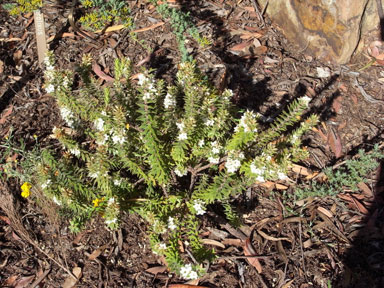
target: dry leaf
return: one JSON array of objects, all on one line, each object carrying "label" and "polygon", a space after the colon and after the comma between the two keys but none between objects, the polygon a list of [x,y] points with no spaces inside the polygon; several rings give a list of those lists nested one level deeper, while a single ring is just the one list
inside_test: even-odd
[{"label": "dry leaf", "polygon": [[243,241],[240,239],[236,239],[228,238],[230,239],[225,239],[221,242],[225,245],[232,246],[242,247],[244,245],[244,241]]},{"label": "dry leaf", "polygon": [[161,22],[157,23],[148,27],[146,27],[132,31],[135,33],[143,32],[154,29],[161,26],[165,24],[164,22]]},{"label": "dry leaf", "polygon": [[281,288],[287,288],[291,287],[292,282],[293,284],[294,279],[291,280],[282,286]]},{"label": "dry leaf", "polygon": [[95,62],[92,64],[92,68],[95,73],[102,79],[108,82],[113,82],[114,80],[115,79],[110,76],[106,74],[102,71],[100,66]]},{"label": "dry leaf", "polygon": [[4,221],[5,222],[9,225],[11,225],[11,222],[9,218],[5,216],[1,215],[0,216],[0,220]]},{"label": "dry leaf", "polygon": [[284,185],[277,183],[276,182],[275,187],[277,190],[287,190],[288,188],[289,187]]},{"label": "dry leaf", "polygon": [[104,245],[98,248],[91,253],[88,257],[88,259],[92,261],[96,259],[97,257],[101,255],[101,254],[105,249],[107,247],[107,243],[106,245]]},{"label": "dry leaf", "polygon": [[62,288],[71,288],[75,286],[78,281],[81,277],[82,275],[82,271],[80,267],[75,267],[72,272],[76,278],[76,279],[69,275],[66,279],[62,286]]},{"label": "dry leaf", "polygon": [[216,246],[221,248],[224,249],[225,249],[225,245],[224,245],[221,243],[215,240],[211,239],[202,239],[203,244]]},{"label": "dry leaf", "polygon": [[17,275],[12,275],[14,276],[11,276],[5,280],[2,284],[5,286],[10,286],[10,287],[12,286],[13,288],[13,285],[18,277]]},{"label": "dry leaf", "polygon": [[145,271],[155,275],[161,273],[165,273],[163,272],[167,271],[167,266],[155,266],[157,267],[152,267],[145,270]]},{"label": "dry leaf", "polygon": [[230,48],[229,50],[236,52],[242,52],[240,51],[244,52],[246,48],[249,48],[253,43],[253,41],[252,41],[248,40],[250,41],[245,41],[235,45]]},{"label": "dry leaf", "polygon": [[170,288],[209,288],[205,286],[199,286],[188,284],[171,284],[167,287]]},{"label": "dry leaf", "polygon": [[2,74],[4,70],[4,62],[0,60],[0,74]]},{"label": "dry leaf", "polygon": [[17,51],[13,53],[13,58],[16,64],[17,65],[18,65],[22,57],[22,52],[21,50],[17,50]]},{"label": "dry leaf", "polygon": [[7,42],[20,41],[23,39],[19,38],[0,38],[0,42]]},{"label": "dry leaf", "polygon": [[[247,238],[243,247],[245,256],[257,256],[255,251],[251,243],[249,238]],[[248,257],[247,260],[249,264],[255,267],[258,273],[262,273],[262,267],[259,261],[256,257]]]},{"label": "dry leaf", "polygon": [[23,277],[16,283],[15,284],[14,288],[24,288],[29,286],[35,277],[34,275],[31,276]]},{"label": "dry leaf", "polygon": [[322,213],[329,217],[329,218],[333,218],[333,213],[325,208],[323,207],[318,207],[317,210]]},{"label": "dry leaf", "polygon": [[297,173],[304,176],[309,176],[311,174],[308,170],[308,169],[302,166],[295,164],[293,164],[291,168],[293,172]]},{"label": "dry leaf", "polygon": [[0,119],[0,124],[4,124],[5,123],[8,116],[12,113],[13,109],[13,105],[11,105],[10,108],[7,109],[6,112],[5,111],[3,115]]},{"label": "dry leaf", "polygon": [[342,155],[342,146],[341,139],[337,132],[333,129],[332,128],[329,134],[328,132],[328,143],[332,151],[335,155],[336,158],[340,158]]},{"label": "dry leaf", "polygon": [[363,182],[361,182],[357,184],[357,186],[366,196],[370,197],[374,197],[374,195],[372,191],[368,186],[368,185]]},{"label": "dry leaf", "polygon": [[258,233],[264,238],[271,241],[282,241],[282,240],[290,242],[292,241],[288,238],[284,237],[278,237],[280,238],[270,236],[265,233],[261,230],[257,230]]}]

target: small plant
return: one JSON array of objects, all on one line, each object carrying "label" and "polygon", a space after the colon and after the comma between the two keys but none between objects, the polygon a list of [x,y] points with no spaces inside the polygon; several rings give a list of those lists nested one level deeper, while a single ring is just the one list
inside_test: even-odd
[{"label": "small plant", "polygon": [[16,0],[16,3],[10,3],[4,4],[2,5],[4,9],[9,10],[11,15],[16,15],[24,13],[32,12],[42,7],[43,3],[42,4],[42,0]]},{"label": "small plant", "polygon": [[111,0],[107,1],[101,0],[80,0],[83,7],[92,11],[87,13],[79,19],[79,22],[86,28],[93,30],[97,30],[102,29],[114,22],[120,22],[125,25],[129,27],[133,25],[132,20],[130,14],[130,10],[128,6],[127,1],[119,0]]},{"label": "small plant", "polygon": [[361,182],[366,182],[366,176],[379,166],[378,159],[384,159],[384,153],[382,153],[376,144],[371,152],[372,153],[367,153],[362,150],[359,151],[358,158],[347,160],[344,165],[335,170],[331,168],[327,168],[323,171],[326,177],[326,182],[322,183],[313,181],[309,187],[299,188],[295,191],[295,195],[300,199],[306,198],[310,196],[315,197],[321,197],[332,196],[344,191],[345,187],[353,191],[357,191],[358,189],[357,184]]},{"label": "small plant", "polygon": [[[74,74],[70,71],[57,71],[52,58],[46,60],[45,89],[56,98],[66,127],[55,127],[52,134],[62,144],[62,149],[44,148],[30,157],[34,162],[27,174],[18,173],[21,183],[27,182],[41,190],[61,208],[71,215],[70,227],[74,232],[79,231],[87,220],[101,214],[110,230],[118,227],[122,211],[138,213],[148,222],[149,237],[153,252],[164,256],[170,269],[187,279],[195,279],[204,272],[201,262],[214,257],[213,251],[204,247],[199,238],[200,219],[212,203],[221,203],[229,219],[236,218],[230,206],[231,196],[241,193],[245,188],[255,183],[286,178],[287,170],[291,163],[307,157],[308,153],[301,145],[300,137],[317,123],[317,116],[310,116],[288,134],[287,129],[300,122],[310,100],[307,96],[293,101],[285,112],[266,130],[258,125],[258,115],[251,111],[240,112],[231,103],[232,90],[226,90],[220,95],[201,75],[193,61],[179,64],[176,85],[167,86],[164,81],[155,79],[151,71],[142,71],[136,84],[131,82],[131,63],[127,58],[115,61],[113,86],[101,88],[91,76],[91,59],[85,57],[77,72],[81,79],[79,88],[72,89]],[[181,240],[189,254],[180,253]],[[195,264],[190,263],[188,255],[192,255]],[[24,161],[31,162],[27,154]]]},{"label": "small plant", "polygon": [[169,7],[168,3],[165,3],[158,5],[156,0],[149,1],[156,6],[159,14],[165,19],[169,19],[177,41],[182,58],[182,61],[191,61],[192,59],[188,52],[185,44],[187,39],[186,37],[186,33],[188,34],[203,48],[208,46],[212,43],[205,37],[201,36],[198,30],[191,20],[190,15],[181,11],[178,9]]}]

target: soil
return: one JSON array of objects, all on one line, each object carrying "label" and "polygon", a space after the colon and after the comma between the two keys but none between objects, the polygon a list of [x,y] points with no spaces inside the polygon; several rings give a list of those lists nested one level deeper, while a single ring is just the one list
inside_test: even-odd
[{"label": "soil", "polygon": [[[305,142],[312,156],[299,166],[304,170],[317,171],[352,157],[362,148],[369,151],[373,145],[383,143],[384,107],[382,66],[373,65],[361,71],[356,85],[355,78],[350,72],[365,66],[370,61],[365,52],[355,56],[349,65],[339,66],[319,62],[288,42],[266,16],[261,19],[255,11],[253,0],[177,1],[175,5],[189,14],[201,33],[213,41],[210,47],[202,49],[189,40],[190,52],[215,86],[220,90],[227,87],[234,91],[233,101],[241,108],[254,110],[262,114],[266,125],[293,99],[306,95],[312,98],[308,113],[320,114],[321,122],[316,130],[308,134]],[[384,191],[383,172],[380,167],[371,175],[367,175],[368,182],[357,194],[347,190],[336,196],[295,201],[286,194],[294,195],[295,181],[277,190],[270,187],[255,187],[234,200],[242,217],[242,226],[236,229],[224,221],[213,206],[207,214],[200,229],[202,238],[210,240],[218,258],[207,267],[207,274],[196,282],[188,284],[207,287],[384,287]],[[186,282],[167,271],[162,260],[151,252],[146,233],[146,223],[136,215],[125,215],[120,230],[108,231],[100,219],[93,220],[83,232],[76,235],[69,232],[65,220],[55,217],[54,211],[19,196],[18,183],[0,178],[0,208],[0,287],[62,287],[71,279],[70,272],[82,271],[75,287],[191,287],[174,285]],[[69,8],[65,2],[47,5],[43,10],[45,16],[47,38],[54,37],[48,47],[58,58],[57,67],[73,69],[85,53],[89,53],[107,75],[112,70],[115,57],[130,57],[138,72],[143,67],[156,69],[156,76],[172,82],[181,57],[169,22],[153,27],[163,21],[147,0],[129,1],[137,30],[145,27],[135,40],[124,30],[100,34],[90,33],[97,43],[72,30],[67,20]],[[0,140],[12,134],[15,140],[22,139],[30,149],[37,140],[43,146],[53,141],[50,137],[53,127],[62,124],[54,99],[42,90],[43,72],[38,65],[33,14],[10,16],[4,9],[0,12]],[[331,76],[323,78],[318,76],[317,68],[328,68]],[[379,101],[367,100],[362,90]],[[292,171],[291,180],[303,176]],[[260,257],[245,259],[245,255],[257,255]],[[76,9],[76,17],[82,13],[81,9]]]}]

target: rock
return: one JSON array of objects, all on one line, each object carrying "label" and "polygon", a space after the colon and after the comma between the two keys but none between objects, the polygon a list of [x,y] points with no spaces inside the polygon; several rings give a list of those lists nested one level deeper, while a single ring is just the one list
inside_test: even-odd
[{"label": "rock", "polygon": [[[379,17],[377,15],[376,1],[372,0],[313,0],[309,1],[303,0],[274,0],[269,2],[266,12],[270,17],[280,28],[289,41],[298,46],[298,49],[310,54],[321,60],[342,64],[347,63],[355,51],[362,48],[360,42],[362,33],[370,33],[374,30],[378,30]],[[260,5],[264,7],[268,0],[259,0]]]}]

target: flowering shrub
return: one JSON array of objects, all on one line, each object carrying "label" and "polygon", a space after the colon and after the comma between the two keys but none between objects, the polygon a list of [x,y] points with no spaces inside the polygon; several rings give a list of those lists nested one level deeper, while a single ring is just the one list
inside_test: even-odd
[{"label": "flowering shrub", "polygon": [[[287,171],[293,161],[298,161],[308,156],[307,151],[301,147],[301,136],[317,123],[317,116],[312,116],[300,123],[300,117],[308,106],[309,98],[303,97],[292,102],[286,111],[267,129],[260,126],[258,120],[259,116],[251,110],[242,113],[231,104],[232,90],[226,90],[220,94],[210,85],[198,71],[194,62],[180,63],[176,85],[166,86],[164,81],[155,79],[151,71],[142,71],[136,84],[131,81],[131,62],[127,59],[115,60],[113,85],[101,88],[91,76],[91,59],[85,57],[77,73],[80,77],[79,87],[73,89],[73,72],[56,70],[52,56],[46,59],[45,88],[57,101],[65,126],[53,128],[53,136],[61,143],[61,149],[46,148],[33,155],[34,162],[26,180],[21,173],[21,181],[28,181],[40,189],[57,205],[72,215],[70,226],[73,231],[78,231],[89,218],[101,214],[110,230],[118,227],[122,210],[137,213],[147,220],[150,242],[154,253],[164,256],[170,269],[186,279],[195,279],[204,272],[201,261],[213,258],[213,252],[202,245],[198,234],[200,217],[209,210],[210,204],[221,203],[229,219],[234,217],[230,204],[231,196],[256,183],[287,178]],[[180,253],[180,241],[184,241],[188,256]],[[188,255],[193,255],[194,264],[190,263]]]},{"label": "flowering shrub", "polygon": [[42,7],[42,0],[16,0],[15,3],[12,1],[14,3],[7,4],[3,4],[3,7],[10,10],[10,15],[15,15],[23,13],[31,12],[38,9]]}]

